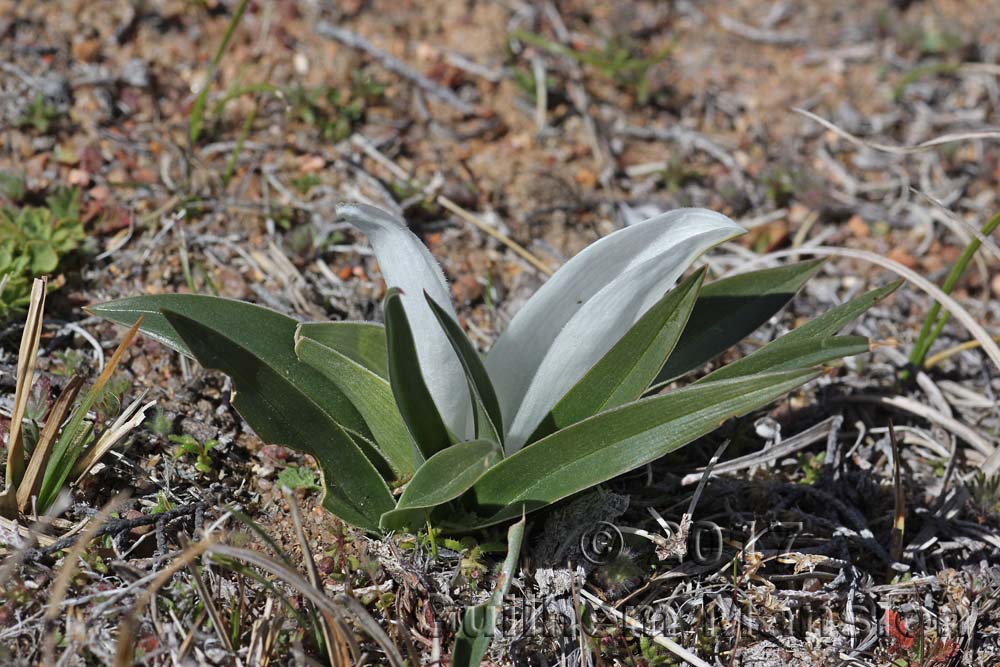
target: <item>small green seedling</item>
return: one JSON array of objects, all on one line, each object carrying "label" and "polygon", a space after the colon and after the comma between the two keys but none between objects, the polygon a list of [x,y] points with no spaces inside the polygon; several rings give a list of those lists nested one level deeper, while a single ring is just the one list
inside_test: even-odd
[{"label": "small green seedling", "polygon": [[290,466],[283,469],[278,473],[277,480],[279,486],[292,490],[302,490],[309,491],[321,489],[315,471],[307,467]]},{"label": "small green seedling", "polygon": [[209,474],[212,470],[212,460],[210,454],[211,450],[219,444],[217,440],[213,439],[209,439],[202,443],[190,435],[186,434],[180,435],[172,435],[168,436],[169,441],[178,445],[174,454],[174,458],[180,458],[186,455],[192,455],[196,457],[195,469],[204,474]]},{"label": "small green seedling", "polygon": [[55,273],[63,257],[79,248],[86,237],[80,217],[79,192],[75,190],[58,190],[46,198],[46,206],[7,206],[0,208],[0,321],[26,308],[29,302],[32,279]]}]

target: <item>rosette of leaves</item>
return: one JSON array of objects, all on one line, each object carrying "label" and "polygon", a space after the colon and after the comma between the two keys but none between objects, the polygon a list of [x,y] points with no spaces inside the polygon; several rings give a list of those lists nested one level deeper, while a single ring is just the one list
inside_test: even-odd
[{"label": "rosette of leaves", "polygon": [[675,390],[657,390],[720,356],[770,318],[820,269],[813,260],[706,282],[704,269],[683,276],[701,253],[745,231],[723,215],[702,209],[678,209],[614,232],[587,247],[552,276],[512,319],[487,355],[481,356],[460,327],[442,272],[430,252],[401,220],[373,207],[344,204],[337,215],[368,236],[389,289],[384,301],[384,324],[369,322],[301,323],[272,310],[238,301],[199,295],[136,296],[92,307],[94,313],[129,326],[143,316],[141,331],[231,377],[236,387],[233,404],[262,439],[312,454],[323,473],[324,507],[349,523],[371,531],[419,528],[427,522],[454,533],[505,523],[649,463],[715,430],[726,420],[759,409],[817,376],[823,364],[869,350],[865,337],[837,335],[844,326],[898,286],[898,282],[867,293],[837,307],[753,352]]},{"label": "rosette of leaves", "polygon": [[0,207],[0,320],[4,319],[13,311],[23,310],[29,302],[32,279],[54,273],[58,268],[61,258],[77,249],[85,239],[79,208],[79,192],[64,188],[47,197],[45,206]]}]

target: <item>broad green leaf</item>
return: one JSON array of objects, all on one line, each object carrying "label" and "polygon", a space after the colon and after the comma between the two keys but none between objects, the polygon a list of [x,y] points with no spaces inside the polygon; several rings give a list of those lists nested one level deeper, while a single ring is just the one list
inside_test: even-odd
[{"label": "broad green leaf", "polygon": [[782,343],[785,337],[780,338],[750,355],[717,370],[698,380],[697,383],[706,383],[765,372],[783,371],[814,367],[838,359],[864,353],[870,351],[868,338],[856,336],[835,336],[818,340],[800,339]]},{"label": "broad green leaf", "polygon": [[[451,437],[425,381],[408,317],[401,300],[400,289],[393,287],[388,292],[384,301],[384,311],[390,385],[400,414],[425,459],[451,445]],[[460,385],[465,386],[464,373]]]},{"label": "broad green leaf", "polygon": [[740,416],[765,405],[816,376],[819,372],[812,370],[764,374],[688,387],[664,395],[647,398],[604,412],[555,433],[509,456],[489,470],[470,490],[482,519],[469,528],[495,524],[540,508],[653,461],[716,429],[729,418]]},{"label": "broad green leaf", "polygon": [[462,364],[468,383],[473,403],[474,430],[476,438],[485,438],[502,445],[503,427],[499,404],[491,381],[479,354],[453,317],[425,292],[426,301],[440,323]]},{"label": "broad green leaf", "polygon": [[351,401],[361,414],[373,436],[374,445],[393,470],[396,479],[409,478],[423,459],[398,411],[389,382],[337,350],[322,344],[313,339],[301,336],[301,326],[296,337],[295,350],[300,360],[311,366],[337,385]]},{"label": "broad green leaf", "polygon": [[476,440],[456,444],[437,453],[425,462],[407,485],[394,510],[388,512],[381,517],[380,526],[386,530],[415,529],[424,524],[433,509],[460,497],[493,465],[503,457],[497,444],[486,440]]},{"label": "broad green leaf", "polygon": [[587,247],[557,271],[517,313],[487,356],[486,364],[500,400],[506,429],[505,448],[512,452],[520,448],[563,395],[574,386],[676,281],[697,257],[717,244],[744,232],[743,228],[721,214],[701,209],[678,209],[614,232]]},{"label": "broad green leaf", "polygon": [[730,348],[755,330],[781,309],[810,278],[816,274],[823,263],[821,259],[741,274],[705,285],[702,289],[686,328],[672,353],[655,380],[655,385],[667,382],[698,368]]},{"label": "broad green leaf", "polygon": [[[803,354],[808,355],[808,345],[831,337],[853,320],[897,289],[904,281],[898,280],[883,287],[872,290],[848,302],[834,308],[763,347],[755,352],[724,367],[703,378],[706,380],[746,375],[764,370],[778,370],[769,368],[770,363],[779,363],[783,369],[793,367],[789,360]],[[829,351],[835,351],[840,344],[853,345],[845,340],[840,343],[832,343]],[[865,349],[842,355],[847,356],[867,351],[867,342]],[[860,342],[854,342],[855,347],[860,347]],[[796,367],[805,366],[804,361]],[[837,357],[829,356],[826,361]],[[824,363],[822,360],[812,363]]]},{"label": "broad green leaf", "polygon": [[420,239],[407,228],[404,221],[389,213],[374,207],[360,204],[339,204],[336,209],[337,218],[347,222],[365,234],[371,242],[380,270],[387,285],[401,289],[400,299],[415,337],[419,342],[417,352],[424,381],[446,426],[461,439],[467,439],[469,434],[465,432],[470,402],[462,368],[434,315],[427,307],[423,295],[425,291],[454,318],[455,314],[450,301],[450,294],[438,263]]},{"label": "broad green leaf", "polygon": [[451,667],[479,667],[483,658],[496,631],[496,623],[497,615],[503,607],[503,602],[516,572],[525,530],[526,520],[523,518],[508,529],[508,538],[507,555],[501,567],[495,586],[488,603],[468,608],[463,615],[463,620],[455,639],[451,662]]},{"label": "broad green leaf", "polygon": [[648,387],[671,352],[685,327],[701,287],[704,276],[703,268],[662,297],[557,404],[530,438],[529,443],[605,410],[617,407],[638,399]]},{"label": "broad green leaf", "polygon": [[[318,398],[331,384],[309,366],[296,360],[292,366],[277,366],[241,341],[239,332],[197,320],[166,309],[164,315],[174,331],[182,338],[199,362],[206,367],[220,370],[231,377],[235,386],[232,403],[262,440],[304,451],[316,460],[323,474],[326,491],[323,506],[345,521],[370,530],[377,530],[379,517],[395,506],[391,492],[375,467],[348,433],[325,408]],[[293,343],[294,325],[293,330],[283,343],[283,354],[294,356]]]},{"label": "broad green leaf", "polygon": [[349,400],[337,386],[295,356],[294,339],[298,322],[271,309],[236,300],[202,295],[180,294],[130,297],[89,307],[91,313],[130,327],[142,315],[141,331],[148,336],[190,357],[195,357],[187,343],[161,311],[169,310],[224,333],[236,343],[260,359],[262,363],[287,377],[299,392],[308,396],[339,423],[349,430],[371,437],[364,420]]},{"label": "broad green leaf", "polygon": [[387,353],[384,327],[380,324],[371,322],[340,321],[336,322],[312,322],[299,325],[296,336],[313,340],[340,353],[384,379],[388,379]]}]

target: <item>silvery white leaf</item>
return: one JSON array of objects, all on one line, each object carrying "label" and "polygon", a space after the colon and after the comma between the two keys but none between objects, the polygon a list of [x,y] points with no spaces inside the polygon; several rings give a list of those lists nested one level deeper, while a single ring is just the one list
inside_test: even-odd
[{"label": "silvery white leaf", "polygon": [[361,204],[339,204],[336,209],[337,218],[350,223],[369,238],[386,285],[402,290],[401,300],[412,329],[423,376],[445,424],[458,436],[464,439],[471,407],[465,375],[460,362],[441,326],[425,301],[424,291],[457,320],[442,270],[425,245],[406,227],[405,222],[378,208]]},{"label": "silvery white leaf", "polygon": [[516,315],[487,356],[486,364],[500,401],[505,424],[509,424],[506,443],[510,452],[520,447],[537,424],[567,390],[630,328],[701,253],[717,244],[744,232],[743,228],[721,214],[702,209],[678,209],[615,232],[585,248],[551,277]]}]

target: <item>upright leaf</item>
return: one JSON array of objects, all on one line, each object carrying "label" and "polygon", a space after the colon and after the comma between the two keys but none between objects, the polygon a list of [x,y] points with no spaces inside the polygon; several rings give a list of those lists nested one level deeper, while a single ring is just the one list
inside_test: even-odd
[{"label": "upright leaf", "polygon": [[763,406],[816,376],[816,370],[763,374],[687,387],[665,395],[646,398],[599,414],[555,433],[509,456],[490,469],[470,490],[483,518],[468,527],[480,527],[501,522],[540,508],[653,461],[714,430],[729,418],[742,415]]},{"label": "upright leaf", "polygon": [[433,509],[457,499],[463,494],[493,465],[503,457],[497,444],[486,440],[476,440],[456,444],[437,453],[425,462],[407,485],[394,510],[388,512],[381,517],[380,526],[386,530],[415,529],[423,525]]},{"label": "upright leaf", "polygon": [[[235,386],[232,403],[262,440],[300,450],[312,456],[320,466],[326,490],[323,506],[345,521],[370,530],[377,530],[379,516],[395,506],[392,495],[378,471],[349,434],[325,407],[329,402],[322,399],[333,385],[311,367],[295,359],[293,346],[294,322],[287,338],[273,341],[282,348],[262,354],[243,340],[243,332],[197,320],[166,309],[164,315],[171,327],[203,366],[220,370],[231,377]],[[290,355],[293,362],[279,365],[274,363],[276,357],[287,361]],[[266,322],[257,322],[256,326],[261,329]]]},{"label": "upright leaf", "polygon": [[336,322],[314,322],[300,324],[297,330],[297,337],[310,339],[327,347],[331,348],[384,379],[388,379],[387,352],[384,326],[373,322],[338,321]]},{"label": "upright leaf", "polygon": [[529,443],[598,413],[638,399],[648,387],[672,351],[687,323],[704,278],[702,268],[660,299],[556,405],[530,438]]},{"label": "upright leaf", "polygon": [[655,380],[656,384],[667,382],[698,368],[737,343],[755,330],[778,312],[819,269],[824,262],[819,259],[741,274],[705,285],[702,289],[686,328],[675,348]]},{"label": "upright leaf", "polygon": [[703,380],[708,381],[747,375],[766,370],[779,370],[823,363],[832,359],[862,353],[868,350],[868,342],[865,338],[851,337],[830,338],[854,319],[893,292],[903,283],[899,280],[883,287],[868,292],[834,308],[752,353],[706,376]]},{"label": "upright leaf", "polygon": [[337,350],[322,344],[313,338],[303,337],[301,326],[296,335],[295,350],[300,360],[314,368],[334,383],[351,401],[361,414],[373,436],[375,446],[391,467],[397,480],[411,476],[423,459],[398,411],[389,382]]},{"label": "upright leaf", "polygon": [[[697,257],[710,248],[743,232],[743,228],[718,213],[696,210],[677,212],[676,224],[659,224],[656,218],[619,231],[587,248],[551,278],[521,311],[533,310],[534,301],[539,300],[549,309],[537,335],[532,331],[519,342],[520,348],[512,349],[504,344],[505,337],[514,330],[517,317],[490,352],[487,365],[503,401],[507,391],[515,390],[517,407],[512,418],[504,411],[504,420],[509,423],[505,443],[506,451],[517,451],[561,398],[601,359],[622,336],[677,280]],[[646,226],[654,230],[651,246],[640,245],[645,239],[640,235],[626,236],[627,242],[615,244],[622,257],[591,252],[609,239]],[[569,284],[559,280],[560,289],[549,290],[563,271],[581,255],[591,255],[590,263],[570,273],[577,274],[577,281]],[[546,344],[551,326],[569,315],[541,354],[536,366],[528,367],[525,361],[536,357],[538,348]],[[617,271],[593,292],[594,282],[601,279],[610,266]],[[512,369],[521,374],[514,384],[503,385]],[[655,238],[661,229],[671,229],[663,242]]]},{"label": "upright leaf", "polygon": [[479,667],[496,631],[496,617],[503,607],[503,601],[509,590],[510,584],[515,574],[525,530],[526,520],[523,518],[508,529],[508,551],[488,603],[465,609],[462,623],[456,637],[452,655],[451,667]]},{"label": "upright leaf", "polygon": [[427,307],[423,297],[424,290],[454,318],[455,314],[450,302],[450,294],[440,267],[426,246],[406,226],[404,221],[387,212],[374,207],[358,204],[340,204],[336,210],[338,219],[348,222],[366,235],[370,240],[381,271],[387,285],[400,288],[403,292],[400,297],[411,327],[420,343],[417,352],[425,384],[434,400],[442,419],[449,429],[461,439],[466,439],[465,430],[469,407],[469,399],[462,369],[436,319]]},{"label": "upright leaf", "polygon": [[[389,380],[396,404],[403,420],[424,457],[428,458],[451,445],[451,437],[424,379],[407,313],[402,303],[400,289],[391,287],[384,301],[384,311],[388,358]],[[463,376],[461,386],[465,386]]]},{"label": "upright leaf", "polygon": [[505,448],[511,452],[520,448],[555,404],[669,288],[698,256],[715,245],[744,232],[743,228],[720,214],[702,209],[679,209],[617,231],[587,247],[554,274],[518,312],[488,354],[486,364],[500,400],[506,429]]},{"label": "upright leaf", "polygon": [[479,354],[455,320],[425,292],[425,299],[440,323],[462,364],[468,383],[473,403],[474,432],[476,437],[489,439],[502,445],[503,426],[500,406],[491,381]]}]

